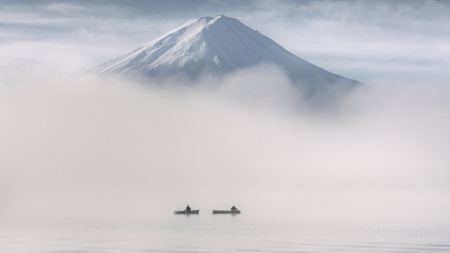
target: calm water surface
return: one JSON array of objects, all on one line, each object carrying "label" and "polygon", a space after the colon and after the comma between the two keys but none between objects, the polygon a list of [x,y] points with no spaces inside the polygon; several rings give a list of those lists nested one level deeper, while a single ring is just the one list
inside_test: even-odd
[{"label": "calm water surface", "polygon": [[450,226],[441,224],[400,223],[396,224],[362,223],[303,222],[286,219],[276,220],[252,219],[244,215],[213,215],[204,213],[199,215],[171,215],[138,222],[100,222],[96,221],[82,222],[67,221],[59,222],[28,221],[3,224],[0,230],[0,252],[62,252],[66,253],[111,252],[274,252],[450,252]]}]

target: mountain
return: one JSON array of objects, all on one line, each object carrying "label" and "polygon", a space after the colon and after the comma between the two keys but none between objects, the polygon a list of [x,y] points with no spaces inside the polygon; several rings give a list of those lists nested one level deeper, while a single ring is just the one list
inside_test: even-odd
[{"label": "mountain", "polygon": [[296,86],[306,87],[308,91],[312,93],[332,87],[339,87],[347,90],[359,86],[365,86],[359,82],[331,73],[300,58],[291,53],[269,38],[243,24],[238,20],[222,15],[214,17],[203,17],[191,20],[177,28],[123,56],[104,63],[89,72],[99,74],[137,74],[161,80],[171,76],[179,75],[190,80],[195,80],[203,73],[226,74],[238,69],[242,69],[264,63],[273,64],[284,70]]}]

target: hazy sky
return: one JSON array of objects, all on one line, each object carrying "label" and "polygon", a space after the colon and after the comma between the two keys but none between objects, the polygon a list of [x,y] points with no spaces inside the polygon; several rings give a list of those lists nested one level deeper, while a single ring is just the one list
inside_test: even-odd
[{"label": "hazy sky", "polygon": [[430,86],[440,92],[448,91],[450,48],[450,4],[446,1],[210,1],[203,0],[181,1],[0,1],[0,31],[1,81],[16,79],[20,76],[54,73],[57,68],[59,74],[70,74],[82,72],[110,59],[124,54],[182,24],[192,18],[225,14],[237,19],[271,38],[298,56],[330,71],[384,89],[396,90],[413,86],[430,89]]},{"label": "hazy sky", "polygon": [[[443,1],[316,1],[158,1],[0,1],[0,218],[36,216],[112,216],[129,217],[149,215],[153,212],[168,213],[187,204],[205,210],[235,205],[251,213],[285,213],[306,219],[449,221],[450,205],[450,105],[448,101],[450,73],[450,5]],[[299,101],[285,74],[273,67],[264,65],[235,73],[222,80],[206,78],[195,88],[184,88],[178,82],[166,89],[146,87],[128,80],[99,78],[82,74],[92,67],[128,52],[195,17],[214,16],[220,13],[233,17],[271,38],[298,56],[332,72],[402,94],[395,96],[354,93],[330,112],[318,114]]]}]

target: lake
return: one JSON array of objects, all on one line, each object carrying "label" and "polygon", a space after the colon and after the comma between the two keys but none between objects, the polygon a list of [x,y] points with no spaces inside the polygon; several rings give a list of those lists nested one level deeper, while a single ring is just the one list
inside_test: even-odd
[{"label": "lake", "polygon": [[450,224],[397,223],[306,222],[286,217],[274,217],[270,219],[252,216],[244,211],[239,215],[213,215],[208,211],[201,211],[199,215],[175,215],[171,214],[132,221],[99,221],[91,220],[81,221],[67,220],[63,221],[29,220],[18,222],[3,222],[0,231],[0,252],[79,253],[114,252],[239,252],[450,252]]}]

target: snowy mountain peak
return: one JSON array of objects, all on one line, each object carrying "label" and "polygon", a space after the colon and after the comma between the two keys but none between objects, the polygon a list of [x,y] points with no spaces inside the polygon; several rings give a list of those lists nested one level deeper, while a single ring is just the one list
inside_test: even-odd
[{"label": "snowy mountain peak", "polygon": [[190,20],[179,27],[123,56],[105,63],[90,71],[99,74],[138,74],[159,79],[164,79],[170,76],[179,75],[191,79],[195,79],[204,72],[219,74],[229,73],[235,70],[254,66],[263,63],[273,64],[284,70],[295,84],[307,85],[314,89],[318,86],[322,86],[337,83],[345,83],[350,88],[361,83],[331,73],[303,60],[289,52],[272,40],[256,31],[246,26],[237,20],[223,15],[218,15],[214,17],[203,17]]}]

